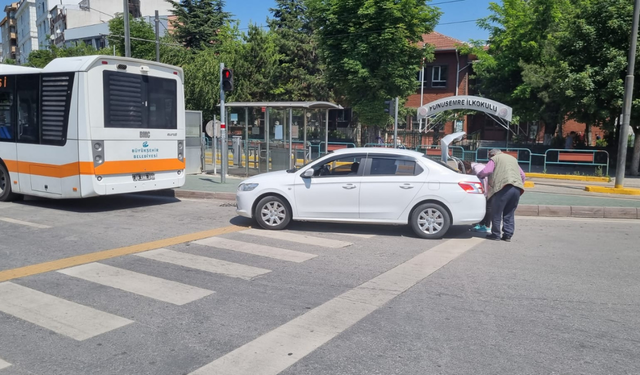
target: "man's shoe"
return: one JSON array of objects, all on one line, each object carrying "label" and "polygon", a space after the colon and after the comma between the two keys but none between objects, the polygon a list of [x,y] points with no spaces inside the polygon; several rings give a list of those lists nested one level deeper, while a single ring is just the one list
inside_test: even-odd
[{"label": "man's shoe", "polygon": [[479,225],[481,224],[477,224],[470,230],[474,232],[479,232],[483,231],[482,228],[484,226]]},{"label": "man's shoe", "polygon": [[511,242],[511,236],[502,236],[501,240],[507,242]]},{"label": "man's shoe", "polygon": [[499,241],[500,240],[500,236],[494,234],[490,234],[486,236],[486,239],[489,240]]}]

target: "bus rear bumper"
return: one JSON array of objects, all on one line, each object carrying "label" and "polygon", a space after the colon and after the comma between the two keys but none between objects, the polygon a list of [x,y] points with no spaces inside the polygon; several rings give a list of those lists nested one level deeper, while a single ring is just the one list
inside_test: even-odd
[{"label": "bus rear bumper", "polygon": [[177,171],[155,172],[153,180],[135,181],[132,174],[122,175],[90,176],[83,176],[82,184],[93,188],[83,190],[83,197],[132,193],[158,190],[176,188],[184,186],[186,179],[184,170],[181,170],[179,175]]}]

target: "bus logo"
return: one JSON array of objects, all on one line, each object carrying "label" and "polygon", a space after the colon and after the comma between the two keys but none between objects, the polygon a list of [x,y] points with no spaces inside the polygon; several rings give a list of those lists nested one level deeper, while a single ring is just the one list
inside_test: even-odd
[{"label": "bus logo", "polygon": [[140,131],[140,138],[150,138],[150,131]]},{"label": "bus logo", "polygon": [[143,147],[144,148],[145,148],[149,146],[148,144],[149,143],[145,141],[145,143],[144,141],[142,145]]}]

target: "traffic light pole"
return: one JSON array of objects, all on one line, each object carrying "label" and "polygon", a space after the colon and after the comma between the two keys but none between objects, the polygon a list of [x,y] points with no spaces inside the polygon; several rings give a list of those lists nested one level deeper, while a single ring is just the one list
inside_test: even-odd
[{"label": "traffic light pole", "polygon": [[[221,183],[226,183],[226,179],[228,163],[228,150],[226,130],[226,122],[225,99],[225,94],[223,86],[223,75],[224,63],[220,63],[220,108],[221,118],[220,132],[221,146]],[[215,154],[214,156],[214,163],[215,161]]]},{"label": "traffic light pole", "polygon": [[394,132],[394,148],[397,148],[398,146],[397,138],[398,124],[398,105],[399,97],[396,97],[395,102],[395,109]]}]

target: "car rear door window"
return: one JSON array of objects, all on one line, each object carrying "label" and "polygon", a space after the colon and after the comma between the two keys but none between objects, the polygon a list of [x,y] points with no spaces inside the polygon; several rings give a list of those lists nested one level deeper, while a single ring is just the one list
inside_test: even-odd
[{"label": "car rear door window", "polygon": [[395,176],[414,176],[422,173],[423,170],[415,161],[408,158],[401,158],[390,156],[373,156],[371,159],[371,165],[369,175],[376,176],[384,175]]}]

